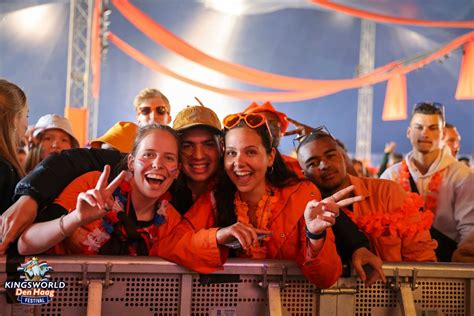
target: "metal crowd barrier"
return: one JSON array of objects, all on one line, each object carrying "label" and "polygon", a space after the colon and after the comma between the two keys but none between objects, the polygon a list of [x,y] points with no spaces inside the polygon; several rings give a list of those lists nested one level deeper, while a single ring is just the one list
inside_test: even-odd
[{"label": "metal crowd barrier", "polygon": [[[252,315],[420,315],[428,316],[441,315],[474,315],[474,264],[409,263],[385,263],[383,268],[388,280],[387,285],[380,282],[366,288],[356,277],[342,278],[332,288],[320,290],[306,280],[294,262],[275,260],[256,261],[234,259],[225,264],[224,270],[208,275],[200,275],[174,264],[153,257],[108,257],[104,256],[74,257],[41,256],[39,261],[46,261],[54,270],[51,274],[51,281],[64,281],[67,287],[57,291],[55,296],[48,304],[40,305],[7,304],[7,291],[2,287],[0,295],[0,315],[115,315],[213,315],[217,316]],[[0,257],[0,285],[4,285],[7,278],[5,257]]]}]

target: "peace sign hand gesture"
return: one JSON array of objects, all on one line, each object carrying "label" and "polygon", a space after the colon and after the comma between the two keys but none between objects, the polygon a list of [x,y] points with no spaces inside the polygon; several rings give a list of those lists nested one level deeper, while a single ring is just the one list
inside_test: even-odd
[{"label": "peace sign hand gesture", "polygon": [[112,194],[122,181],[126,178],[126,174],[124,170],[109,184],[107,184],[110,172],[110,166],[106,165],[95,187],[95,188],[79,194],[77,201],[75,214],[81,226],[103,217],[113,206],[114,202]]},{"label": "peace sign hand gesture", "polygon": [[308,202],[304,214],[306,225],[310,233],[316,234],[320,234],[326,230],[329,227],[335,224],[336,218],[339,214],[340,208],[362,200],[363,196],[357,196],[348,198],[341,200],[345,195],[354,190],[354,186],[352,185],[339,191],[321,201],[313,200]]}]

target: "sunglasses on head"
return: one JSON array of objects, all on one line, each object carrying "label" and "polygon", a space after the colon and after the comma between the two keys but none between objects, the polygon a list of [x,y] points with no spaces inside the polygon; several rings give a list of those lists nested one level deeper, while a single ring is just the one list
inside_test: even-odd
[{"label": "sunglasses on head", "polygon": [[235,114],[231,114],[225,117],[223,121],[224,127],[228,129],[231,129],[238,125],[242,120],[245,122],[248,127],[255,128],[261,126],[266,123],[266,118],[262,114],[256,113],[245,114],[243,113],[237,113]]},{"label": "sunglasses on head", "polygon": [[325,126],[320,126],[315,128],[308,134],[300,135],[294,138],[293,141],[293,145],[296,151],[298,151],[299,147],[309,136],[314,135],[327,136],[335,140],[335,139],[329,131]]},{"label": "sunglasses on head", "polygon": [[265,125],[272,141],[273,136],[268,125],[267,120],[265,116],[259,113],[250,113],[246,114],[242,113],[237,113],[235,114],[231,114],[225,117],[223,121],[223,124],[226,129],[231,129],[238,125],[243,120],[247,126],[253,129],[257,128],[263,125]]},{"label": "sunglasses on head", "polygon": [[[144,115],[149,115],[152,111],[150,107],[139,107],[138,110],[139,114]],[[164,106],[160,106],[156,108],[155,109],[158,115],[165,115],[163,114],[167,113],[167,108]]]},{"label": "sunglasses on head", "polygon": [[443,104],[438,102],[420,102],[415,104],[412,111],[412,115],[420,111],[421,108],[431,107],[434,108],[434,112],[437,112],[443,116],[444,119],[445,115],[445,108]]}]

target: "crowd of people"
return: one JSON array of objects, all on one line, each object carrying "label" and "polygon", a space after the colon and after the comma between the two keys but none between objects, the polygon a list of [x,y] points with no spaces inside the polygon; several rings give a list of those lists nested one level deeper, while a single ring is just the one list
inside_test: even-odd
[{"label": "crowd of people", "polygon": [[[28,131],[28,103],[26,95],[18,86],[6,80],[0,80],[0,191],[1,237],[0,252],[14,255],[55,254],[158,256],[202,273],[220,270],[228,257],[295,260],[306,277],[319,287],[331,287],[343,273],[343,266],[352,266],[367,286],[384,277],[381,261],[445,261],[474,262],[474,174],[465,164],[456,160],[460,137],[448,133],[442,106],[436,103],[419,103],[414,107],[407,133],[414,149],[398,162],[394,162],[394,144],[387,144],[380,178],[368,177],[362,162],[350,158],[343,144],[324,127],[312,128],[294,121],[275,109],[270,102],[250,104],[243,112],[230,114],[221,122],[213,110],[201,104],[184,108],[172,122],[170,101],[158,89],[143,89],[134,100],[137,122],[118,122],[100,137],[90,142],[90,148],[81,148],[67,119],[56,114],[45,115]],[[298,133],[294,140],[296,158],[280,154],[278,148],[281,137],[286,133],[290,122],[297,125]]]}]

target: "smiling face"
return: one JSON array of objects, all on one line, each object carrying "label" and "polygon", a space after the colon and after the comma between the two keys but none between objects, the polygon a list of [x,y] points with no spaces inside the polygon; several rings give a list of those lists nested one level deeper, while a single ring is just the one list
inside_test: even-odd
[{"label": "smiling face", "polygon": [[245,126],[229,130],[225,137],[225,150],[224,163],[226,172],[230,179],[236,186],[239,192],[261,196],[265,195],[266,185],[266,173],[268,168],[272,166],[275,156],[275,150],[273,147],[270,153],[267,153],[260,136],[255,130]]},{"label": "smiling face", "polygon": [[407,135],[413,147],[413,150],[422,154],[427,154],[439,150],[441,141],[443,136],[443,122],[440,116],[436,114],[429,114],[416,113],[413,116],[407,131]]},{"label": "smiling face", "polygon": [[298,160],[306,178],[307,178],[317,185],[324,195],[330,195],[343,188],[351,184],[347,175],[344,158],[335,141],[328,137],[323,137],[307,143],[301,147],[298,152]]},{"label": "smiling face", "polygon": [[65,132],[59,129],[48,129],[41,133],[40,143],[41,151],[41,159],[43,160],[48,156],[53,153],[59,153],[64,150],[71,149],[72,145],[71,137]]},{"label": "smiling face", "polygon": [[180,155],[182,163],[182,170],[189,180],[197,183],[210,181],[218,170],[221,153],[221,145],[218,137],[206,128],[196,127],[185,131],[181,137],[180,151]]},{"label": "smiling face", "polygon": [[136,151],[135,156],[129,155],[128,160],[128,168],[133,174],[133,179],[131,183],[134,192],[143,199],[151,199],[155,200],[161,197],[169,188],[174,180],[178,175],[179,171],[178,154],[178,145],[175,137],[165,130],[155,129],[142,139]]}]

